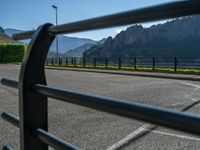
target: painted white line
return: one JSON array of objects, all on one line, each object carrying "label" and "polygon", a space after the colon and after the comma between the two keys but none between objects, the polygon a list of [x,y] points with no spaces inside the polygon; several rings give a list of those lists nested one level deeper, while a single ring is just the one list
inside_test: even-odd
[{"label": "painted white line", "polygon": [[199,89],[200,87],[200,85],[196,84],[189,83],[183,82],[179,82],[181,83],[189,86],[196,87],[194,88]]},{"label": "painted white line", "polygon": [[136,139],[140,137],[142,135],[151,131],[151,130],[155,128],[155,126],[149,125],[144,125],[140,127],[125,137],[108,148],[106,149],[109,150],[116,150],[131,142],[132,142]]},{"label": "painted white line", "polygon": [[154,130],[156,127],[157,126],[147,124],[145,125],[144,125],[135,130],[125,137],[108,148],[105,150],[115,150],[119,149],[128,144],[131,142],[135,142],[133,141],[135,140],[143,135],[144,135],[150,132],[153,133],[160,134],[173,137],[184,139],[198,141],[200,141],[200,138],[194,137],[183,135],[176,134]]},{"label": "painted white line", "polygon": [[[174,137],[185,139],[191,140],[200,141],[200,138],[193,137],[189,136],[181,135],[170,133],[160,131],[156,130],[153,130],[150,132],[155,133],[169,136]],[[143,129],[146,130],[150,130],[148,129]]]},{"label": "painted white line", "polygon": [[[200,89],[200,85],[196,84],[189,83],[183,82],[179,82],[179,83],[190,86],[195,87],[195,91],[194,89],[193,94],[198,90]],[[195,102],[200,100],[198,99],[200,98],[189,98],[193,96],[191,96],[187,94],[184,96],[184,98],[189,99]]]},{"label": "painted white line", "polygon": [[[157,130],[153,130],[157,127],[154,125],[145,124],[134,131],[132,132],[128,135],[122,139],[106,149],[109,150],[116,150],[121,148],[131,142],[133,142],[137,139],[143,135],[144,135],[150,132],[160,134],[174,137],[179,138],[191,140],[200,141],[200,138],[193,137],[184,135],[180,135],[166,132],[159,131]],[[195,87],[195,91],[196,90],[200,89],[200,85],[193,84],[189,83],[181,82],[179,83],[187,85],[194,87]],[[196,98],[192,98],[191,100],[195,102],[200,100]],[[179,105],[184,103],[176,103],[171,105],[174,106]],[[184,97],[187,98],[191,97],[190,96],[186,94]]]},{"label": "painted white line", "polygon": [[190,99],[195,102],[198,101],[199,101],[200,97],[199,99],[195,98]]}]

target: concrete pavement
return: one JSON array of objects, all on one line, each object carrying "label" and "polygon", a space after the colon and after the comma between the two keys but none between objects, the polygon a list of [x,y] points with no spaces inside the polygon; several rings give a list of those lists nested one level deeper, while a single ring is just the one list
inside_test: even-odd
[{"label": "concrete pavement", "polygon": [[86,68],[82,68],[64,67],[52,67],[46,66],[46,69],[64,70],[72,71],[83,72],[91,72],[98,73],[115,74],[122,75],[137,76],[144,77],[161,78],[170,79],[183,80],[196,81],[200,81],[200,75],[198,74],[190,74],[184,73],[186,74],[180,73],[164,73],[160,72],[146,71],[136,71],[124,70],[120,70],[114,69],[116,70],[108,69],[102,69]]},{"label": "concrete pavement", "polygon": [[[109,149],[117,149],[119,144],[121,149],[131,149],[152,150],[163,149],[167,150],[176,149],[183,149],[198,150],[200,147],[199,137],[181,132],[159,127],[154,130],[148,129],[148,123],[124,118],[98,111],[58,101],[53,99],[49,99],[49,131],[54,134],[78,146],[83,149],[87,149],[92,150],[96,149],[100,150]],[[48,85],[67,89],[75,91],[88,93],[122,99],[135,102],[145,103],[168,108],[180,110],[197,101],[200,99],[200,83],[186,80],[176,80],[156,78],[150,78],[138,76],[130,76],[124,75],[103,73],[68,71],[62,71],[46,69],[46,72]],[[8,111],[18,116],[18,93],[16,89],[14,89],[0,85],[0,114],[4,111]],[[16,149],[19,149],[19,129],[0,119],[0,149],[3,144],[11,143]],[[7,76],[17,79],[19,74],[19,66],[15,65],[0,65],[0,78]],[[197,104],[188,110],[186,110],[197,114],[200,114],[198,102]]]}]

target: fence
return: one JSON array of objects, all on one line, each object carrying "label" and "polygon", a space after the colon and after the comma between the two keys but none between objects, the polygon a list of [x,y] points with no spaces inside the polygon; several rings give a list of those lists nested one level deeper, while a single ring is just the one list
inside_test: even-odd
[{"label": "fence", "polygon": [[[75,92],[70,92],[72,91],[47,86],[45,77],[44,68],[45,60],[50,46],[55,37],[55,35],[63,33],[71,33],[116,26],[137,23],[177,17],[191,15],[200,13],[200,1],[194,0],[188,1],[180,1],[131,11],[92,19],[80,21],[78,22],[54,26],[50,24],[44,24],[34,31],[28,31],[23,33],[15,34],[13,37],[14,40],[19,40],[31,38],[31,40],[22,64],[19,79],[18,81],[7,78],[3,78],[1,81],[2,84],[19,89],[19,118],[9,113],[3,113],[2,116],[7,121],[20,128],[20,144],[22,150],[47,150],[49,145],[50,146],[56,149],[78,149],[77,147],[53,135],[48,132],[48,124],[47,97],[55,98],[62,101],[71,103],[95,109],[130,118],[148,122],[183,131],[195,134],[200,135],[200,116],[157,107],[149,105],[141,104],[132,102],[132,103],[122,100],[113,99]],[[2,149],[13,149],[9,146],[6,146]]]},{"label": "fence", "polygon": [[157,68],[162,69],[173,69],[176,73],[177,69],[191,69],[200,70],[200,58],[198,57],[194,58],[190,57],[172,57],[174,58],[166,57],[144,57],[124,58],[120,58],[122,57],[116,58],[84,58],[78,57],[76,58],[59,58],[59,62],[57,64],[57,59],[55,58],[48,58],[46,61],[46,65],[55,66],[60,65],[58,66],[73,67],[82,67],[99,68],[103,68],[128,69],[135,69],[135,70],[144,68],[147,69],[155,70]]}]

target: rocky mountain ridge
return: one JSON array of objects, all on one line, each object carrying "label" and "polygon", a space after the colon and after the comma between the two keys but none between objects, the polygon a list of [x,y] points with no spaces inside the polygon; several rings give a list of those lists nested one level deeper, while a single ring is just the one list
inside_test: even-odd
[{"label": "rocky mountain ridge", "polygon": [[200,56],[200,27],[199,29],[200,21],[200,16],[192,16],[188,17],[185,17],[174,19],[163,24],[154,25],[148,28],[144,28],[143,26],[139,25],[135,25],[128,28],[124,31],[122,31],[117,35],[113,38],[109,37],[105,40],[104,44],[95,46],[83,53],[84,57],[125,57],[148,56],[156,56],[160,57],[162,56],[166,57],[177,56],[191,56],[191,57],[196,55]]}]

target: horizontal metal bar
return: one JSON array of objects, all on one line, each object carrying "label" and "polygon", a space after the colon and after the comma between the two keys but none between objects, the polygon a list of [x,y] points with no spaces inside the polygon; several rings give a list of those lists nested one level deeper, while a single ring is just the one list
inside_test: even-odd
[{"label": "horizontal metal bar", "polygon": [[34,131],[33,134],[36,137],[43,142],[56,149],[61,150],[68,150],[66,149],[74,150],[78,150],[80,149],[75,146],[57,137],[56,137],[53,135],[41,129],[38,129]]},{"label": "horizontal metal bar", "polygon": [[17,127],[19,127],[19,118],[10,113],[6,112],[3,112],[1,115],[2,118],[12,124]]},{"label": "horizontal metal bar", "polygon": [[[89,95],[81,93],[72,92],[72,91],[55,88],[49,87],[42,85],[37,85],[32,87],[33,92],[36,92],[50,97],[59,99],[63,101],[68,102],[79,105],[100,110],[127,117],[140,120],[149,122],[184,131],[200,135],[200,130],[199,126],[200,122],[200,116],[195,115],[171,110],[162,108],[156,107],[149,105],[134,103],[103,97],[101,97],[93,95]],[[12,80],[16,82],[18,81]]]},{"label": "horizontal metal bar", "polygon": [[[53,34],[75,33],[76,32],[86,31],[105,28],[118,26],[132,24],[146,22],[164,19],[166,19],[178,17],[191,15],[200,13],[200,1],[194,0],[190,0],[186,1],[180,1],[159,5],[145,8],[124,12],[115,14],[86,20],[70,23],[54,26],[49,27],[49,32]],[[16,40],[24,39],[24,37],[28,38],[32,38],[31,37],[34,32],[35,31],[28,31],[24,33],[13,34],[13,39]]]},{"label": "horizontal metal bar", "polygon": [[187,113],[180,112],[168,109],[162,108],[157,107],[149,105],[141,104],[134,102],[130,102],[114,99],[81,93],[72,92],[72,91],[55,88],[49,87],[43,85],[37,84],[39,85],[36,85],[31,88],[34,92],[54,98],[67,102],[91,108],[123,116],[130,118],[148,122],[153,123],[167,127],[173,128],[179,130],[188,132],[200,135],[200,116]]},{"label": "horizontal metal bar", "polygon": [[18,88],[18,81],[8,78],[2,78],[1,80],[1,84],[11,87],[16,88]]},{"label": "horizontal metal bar", "polygon": [[8,146],[4,146],[2,150],[14,150],[11,146],[7,145]]},{"label": "horizontal metal bar", "polygon": [[15,34],[13,34],[12,39],[15,40],[20,40],[27,39],[31,38],[33,34],[35,31],[36,30],[30,30],[32,31],[27,31]]},{"label": "horizontal metal bar", "polygon": [[[53,135],[41,129],[36,129],[38,130],[33,131],[33,135],[35,136],[42,141],[52,147],[58,149],[67,149],[78,150],[78,148],[71,144],[57,137],[56,137]],[[5,120],[14,125],[17,127],[19,127],[19,118],[18,118],[10,113],[5,112],[1,114],[1,117]]]}]

